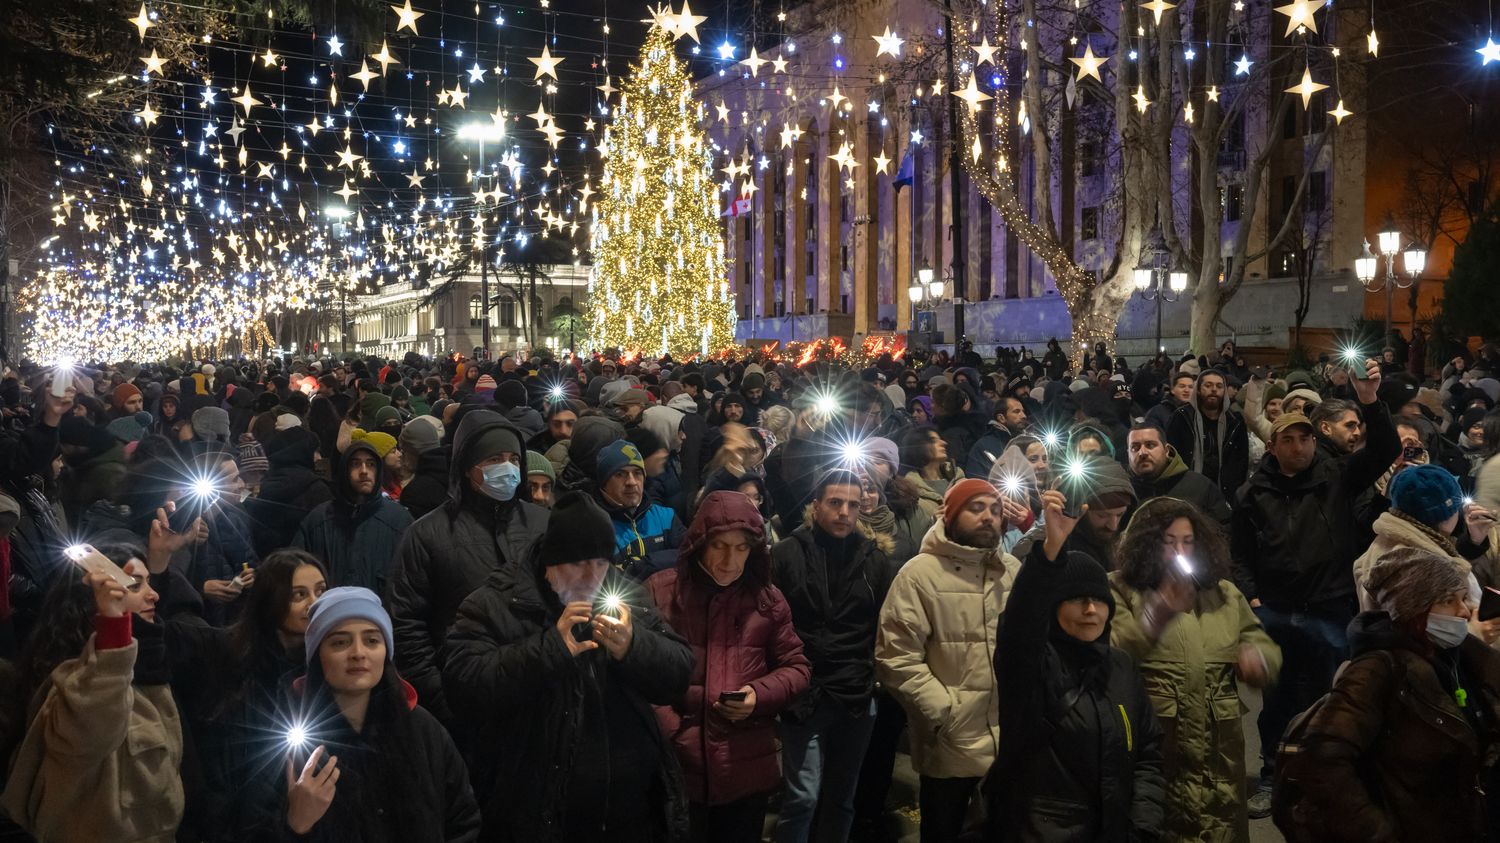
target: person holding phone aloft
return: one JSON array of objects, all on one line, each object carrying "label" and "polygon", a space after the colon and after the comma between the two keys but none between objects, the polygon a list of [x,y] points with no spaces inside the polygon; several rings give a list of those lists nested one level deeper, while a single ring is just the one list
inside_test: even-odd
[{"label": "person holding phone aloft", "polygon": [[784,596],[770,581],[770,557],[760,513],[746,493],[724,490],[709,493],[701,503],[681,545],[676,567],[656,574],[647,581],[647,588],[663,616],[693,649],[695,667],[686,693],[669,705],[655,707],[663,735],[672,744],[683,767],[690,809],[691,840],[720,843],[757,843],[761,838],[770,793],[782,782],[774,717],[809,686],[811,672]]},{"label": "person holding phone aloft", "polygon": [[1280,650],[1263,629],[1243,594],[1229,581],[1231,556],[1216,521],[1192,503],[1173,497],[1157,497],[1141,505],[1120,540],[1116,555],[1120,568],[1108,576],[1117,608],[1111,631],[1111,644],[1134,657],[1165,735],[1162,752],[1166,785],[1166,826],[1162,841],[1248,840],[1244,738],[1239,683],[1260,689],[1276,679],[1281,660]]}]

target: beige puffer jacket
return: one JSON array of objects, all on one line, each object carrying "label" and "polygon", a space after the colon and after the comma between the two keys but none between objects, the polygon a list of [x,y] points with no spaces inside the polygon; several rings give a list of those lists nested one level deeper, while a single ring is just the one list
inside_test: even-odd
[{"label": "beige puffer jacket", "polygon": [[882,608],[876,644],[877,677],[910,714],[913,764],[919,774],[942,778],[983,776],[994,759],[999,741],[998,696],[993,669],[997,627],[1021,562],[998,548],[980,549],[957,544],[947,536],[943,520],[938,520],[924,536],[921,552],[906,563],[896,575]]}]

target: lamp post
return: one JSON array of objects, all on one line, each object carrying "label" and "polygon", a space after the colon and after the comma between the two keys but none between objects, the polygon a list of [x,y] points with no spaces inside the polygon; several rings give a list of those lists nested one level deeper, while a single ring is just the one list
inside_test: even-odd
[{"label": "lamp post", "polygon": [[[1383,289],[1385,293],[1385,330],[1382,345],[1389,343],[1392,327],[1393,288],[1410,288],[1425,269],[1427,250],[1420,241],[1413,240],[1403,252],[1401,246],[1402,234],[1395,224],[1392,216],[1388,214],[1384,224],[1377,234],[1379,257],[1371,252],[1369,240],[1365,240],[1362,252],[1354,261],[1356,276],[1364,287],[1367,293],[1379,292]],[[1396,258],[1399,253],[1402,258],[1405,277],[1396,272]],[[1385,263],[1385,273],[1378,276],[1379,262],[1383,256]]]},{"label": "lamp post", "polygon": [[[484,355],[487,360],[491,354],[491,335],[490,302],[488,278],[489,252],[489,239],[487,233],[488,213],[481,213],[478,218],[481,244],[481,293],[482,313],[481,326]],[[484,144],[489,141],[499,141],[505,138],[503,123],[476,123],[464,125],[457,134],[460,139],[477,143],[478,147],[478,178],[484,178]]]},{"label": "lamp post", "polygon": [[10,291],[9,275],[0,279],[0,361],[9,361],[8,348],[8,334]]},{"label": "lamp post", "polygon": [[934,270],[925,263],[908,288],[908,297],[912,307],[912,331],[918,331],[918,320],[921,313],[935,311],[943,298],[947,280],[937,278]]},{"label": "lamp post", "polygon": [[1141,259],[1133,271],[1133,278],[1136,291],[1145,301],[1154,301],[1156,305],[1155,343],[1160,353],[1162,347],[1162,322],[1163,302],[1176,302],[1187,288],[1188,274],[1180,261],[1169,266],[1171,255],[1159,226],[1153,225],[1142,247]]}]

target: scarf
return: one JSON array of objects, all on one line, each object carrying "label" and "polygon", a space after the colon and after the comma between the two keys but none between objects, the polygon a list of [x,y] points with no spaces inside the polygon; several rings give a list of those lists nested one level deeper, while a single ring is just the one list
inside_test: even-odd
[{"label": "scarf", "polygon": [[1406,513],[1393,508],[1388,510],[1392,515],[1415,529],[1443,550],[1447,555],[1456,559],[1462,559],[1451,536],[1446,535],[1423,523]]},{"label": "scarf", "polygon": [[889,506],[882,504],[870,513],[859,513],[860,523],[876,535],[893,535],[895,531],[896,518]]}]

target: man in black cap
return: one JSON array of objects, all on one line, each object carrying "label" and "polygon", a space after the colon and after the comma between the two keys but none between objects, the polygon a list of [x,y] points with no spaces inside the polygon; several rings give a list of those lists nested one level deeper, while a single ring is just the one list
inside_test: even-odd
[{"label": "man in black cap", "polygon": [[401,544],[386,601],[393,619],[397,664],[403,678],[416,688],[424,706],[445,721],[451,721],[440,679],[442,645],[460,603],[495,570],[524,563],[548,524],[548,510],[522,500],[517,491],[524,478],[525,450],[517,431],[501,415],[489,410],[473,410],[464,416],[454,436],[447,503],[411,524]]},{"label": "man in black cap", "polygon": [[692,649],[655,612],[649,599],[612,571],[613,531],[610,519],[588,495],[572,491],[558,500],[544,538],[526,562],[495,571],[463,602],[447,644],[443,679],[461,716],[477,727],[477,740],[469,749],[475,789],[484,809],[483,840],[661,840],[686,838],[688,817],[684,785],[671,748],[660,733],[652,706],[671,704],[687,691],[693,665]]}]

